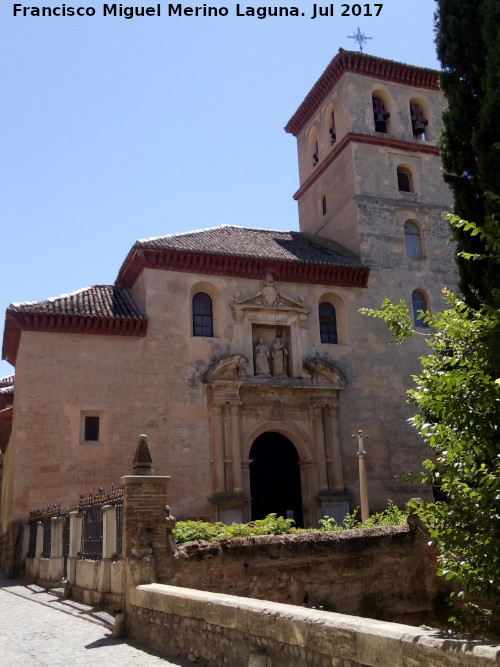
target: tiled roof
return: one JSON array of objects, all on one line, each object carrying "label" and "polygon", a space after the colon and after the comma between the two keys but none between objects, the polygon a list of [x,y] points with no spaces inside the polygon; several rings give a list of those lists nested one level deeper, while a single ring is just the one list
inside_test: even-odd
[{"label": "tiled roof", "polygon": [[8,388],[13,386],[15,377],[13,374],[2,378],[0,378],[0,390]]},{"label": "tiled roof", "polygon": [[110,285],[95,285],[71,293],[35,302],[14,303],[9,306],[8,313],[24,313],[46,315],[59,315],[97,318],[130,319],[147,319],[147,316],[138,308],[127,288]]},{"label": "tiled roof", "polygon": [[283,262],[291,262],[352,267],[361,267],[360,259],[344,248],[332,242],[320,240],[304,233],[289,231],[278,231],[222,225],[221,226],[178,234],[156,237],[137,241],[132,249],[170,250],[248,258],[255,258]]},{"label": "tiled roof", "polygon": [[108,335],[145,336],[147,331],[148,317],[139,308],[126,287],[110,285],[94,285],[72,293],[36,302],[13,303],[7,308],[2,351],[2,358],[15,365],[21,335],[21,331],[47,331],[51,332]]}]

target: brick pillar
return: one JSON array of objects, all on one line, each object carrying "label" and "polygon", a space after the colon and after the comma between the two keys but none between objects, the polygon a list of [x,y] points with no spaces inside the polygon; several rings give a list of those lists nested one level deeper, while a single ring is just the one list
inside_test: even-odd
[{"label": "brick pillar", "polygon": [[121,484],[124,492],[123,503],[123,556],[125,568],[125,590],[137,585],[164,581],[167,579],[168,565],[171,550],[166,527],[167,486],[170,476],[136,475],[121,477]]}]

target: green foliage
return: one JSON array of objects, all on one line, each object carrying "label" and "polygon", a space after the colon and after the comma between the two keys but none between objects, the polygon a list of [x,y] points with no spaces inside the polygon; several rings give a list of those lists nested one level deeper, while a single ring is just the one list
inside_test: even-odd
[{"label": "green foliage", "polygon": [[279,535],[297,532],[292,519],[286,519],[273,513],[268,515],[263,519],[253,521],[247,524],[233,524],[229,526],[219,522],[211,523],[200,521],[178,521],[173,532],[177,544],[193,541],[209,541],[220,539],[246,536],[267,535]]},{"label": "green foliage", "polygon": [[325,515],[322,519],[319,520],[320,532],[328,532],[339,531],[358,528],[362,526],[361,522],[357,519],[359,508],[357,508],[345,516],[341,524],[338,524],[334,518]]},{"label": "green foliage", "polygon": [[[233,524],[229,526],[219,522],[211,523],[200,521],[178,521],[174,530],[174,534],[177,544],[193,541],[210,541],[229,538],[264,535],[276,535],[309,532],[313,533],[314,529],[299,529],[295,527],[293,519],[286,519],[273,513],[268,515],[263,519],[252,521],[246,524]],[[397,525],[405,522],[407,513],[399,509],[389,500],[387,508],[381,512],[370,517],[364,525],[358,519],[358,508],[346,516],[340,526],[334,519],[326,516],[320,520],[320,531],[334,531],[383,525]]]},{"label": "green foliage", "polygon": [[388,500],[388,507],[384,510],[370,516],[365,523],[363,527],[370,527],[392,525],[401,525],[407,522],[408,514],[408,510],[399,508],[394,504],[392,500]]},{"label": "green foliage", "polygon": [[[419,516],[429,530],[432,542],[439,552],[440,569],[438,574],[454,581],[460,591],[455,601],[459,603],[462,625],[470,615],[470,628],[475,628],[482,613],[483,628],[500,614],[500,445],[499,435],[500,413],[500,385],[490,371],[490,354],[492,335],[500,325],[500,312],[488,306],[475,310],[446,290],[444,296],[449,310],[428,316],[431,334],[427,341],[432,353],[421,358],[422,373],[414,378],[415,387],[409,391],[409,401],[417,406],[419,412],[411,421],[433,453],[433,457],[424,462],[424,471],[418,479],[429,486],[437,484],[450,502],[419,503],[415,508]],[[401,327],[393,327],[390,319],[385,318],[395,335],[399,335]],[[474,606],[475,596],[487,602],[486,606]]]},{"label": "green foliage", "polygon": [[401,300],[398,304],[394,304],[387,298],[382,302],[381,309],[361,308],[359,312],[364,315],[371,317],[380,318],[386,322],[394,337],[391,343],[400,344],[412,336],[414,332],[413,330],[411,316],[404,300]]},{"label": "green foliage", "polygon": [[359,512],[359,507],[345,517],[341,524],[337,523],[334,518],[326,516],[319,521],[320,527],[320,531],[337,531],[360,528],[365,528],[390,525],[401,525],[405,523],[408,515],[408,511],[399,509],[392,500],[388,500],[388,507],[380,512],[371,515],[364,524],[360,522],[358,518]]}]

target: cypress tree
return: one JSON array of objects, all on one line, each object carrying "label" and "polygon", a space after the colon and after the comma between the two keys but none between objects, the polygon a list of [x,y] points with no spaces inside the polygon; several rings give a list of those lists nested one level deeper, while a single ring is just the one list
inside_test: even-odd
[{"label": "cypress tree", "polygon": [[481,303],[495,304],[497,297],[495,290],[500,266],[500,243],[498,239],[498,226],[500,222],[500,206],[494,195],[500,195],[500,43],[497,35],[500,16],[500,0],[438,0],[438,10],[436,14],[436,36],[437,52],[443,68],[440,79],[441,87],[447,98],[448,106],[443,113],[444,127],[441,138],[441,149],[444,177],[454,195],[454,212],[462,218],[476,223],[485,233],[472,236],[461,228],[452,228],[459,252],[487,255],[486,259],[474,261],[457,258],[461,281],[460,288],[468,304],[476,308]]}]

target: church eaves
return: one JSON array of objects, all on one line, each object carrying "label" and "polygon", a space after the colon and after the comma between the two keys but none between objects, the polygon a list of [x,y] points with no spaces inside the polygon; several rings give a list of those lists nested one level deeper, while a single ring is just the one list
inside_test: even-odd
[{"label": "church eaves", "polygon": [[119,286],[109,285],[95,285],[72,293],[36,302],[14,303],[7,307],[2,352],[2,358],[15,365],[21,331],[39,331],[109,335],[144,336],[147,330],[147,316],[138,307],[127,289]]},{"label": "church eaves", "polygon": [[272,273],[275,280],[290,281],[301,281],[319,284],[366,287],[369,269],[361,265],[359,258],[346,249],[332,242],[321,240],[300,232],[268,230],[222,225],[217,227],[179,234],[156,237],[137,241],[131,249],[120,270],[116,283],[131,287],[144,268],[201,273],[211,275],[260,278],[266,273]]}]

